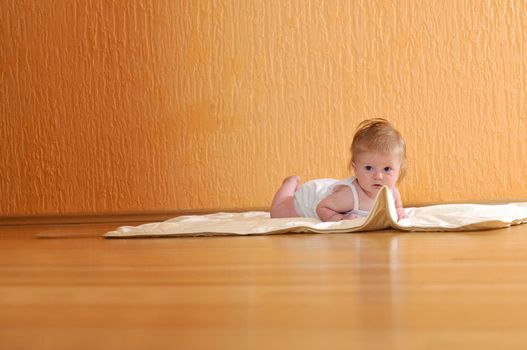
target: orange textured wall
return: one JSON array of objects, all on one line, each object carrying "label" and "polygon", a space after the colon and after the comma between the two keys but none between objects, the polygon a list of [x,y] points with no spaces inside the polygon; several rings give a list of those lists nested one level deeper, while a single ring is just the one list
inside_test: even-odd
[{"label": "orange textured wall", "polygon": [[347,176],[348,147],[356,124],[364,118],[382,115],[392,120],[408,140],[410,167],[401,189],[405,202],[415,204],[448,201],[480,201],[527,198],[527,16],[527,1],[403,1],[155,0],[149,1],[63,0],[5,0],[0,3],[0,172],[0,215],[125,212],[149,210],[250,208],[267,206],[284,175],[298,174],[305,178]]}]

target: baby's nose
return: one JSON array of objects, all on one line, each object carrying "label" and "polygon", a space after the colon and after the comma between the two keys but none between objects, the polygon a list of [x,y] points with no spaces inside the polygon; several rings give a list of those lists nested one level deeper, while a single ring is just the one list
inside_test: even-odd
[{"label": "baby's nose", "polygon": [[380,172],[376,172],[375,175],[375,179],[382,180],[383,178],[383,174]]}]

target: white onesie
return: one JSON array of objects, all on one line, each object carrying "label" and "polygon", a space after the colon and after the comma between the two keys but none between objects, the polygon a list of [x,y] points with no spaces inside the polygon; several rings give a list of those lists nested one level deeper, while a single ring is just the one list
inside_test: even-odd
[{"label": "white onesie", "polygon": [[354,198],[354,205],[353,210],[349,212],[363,218],[368,215],[370,211],[359,210],[359,200],[357,190],[353,182],[357,179],[354,177],[342,180],[330,179],[317,179],[309,181],[302,185],[299,190],[294,193],[294,200],[295,208],[298,214],[304,217],[308,217],[319,218],[316,212],[316,209],[321,200],[334,192],[335,188],[343,185],[351,188]]}]

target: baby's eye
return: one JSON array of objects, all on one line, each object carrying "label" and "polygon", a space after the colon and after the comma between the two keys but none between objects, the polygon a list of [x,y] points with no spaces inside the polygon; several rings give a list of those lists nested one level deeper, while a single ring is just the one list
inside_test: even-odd
[{"label": "baby's eye", "polygon": [[369,166],[365,166],[365,168],[368,172],[369,171],[373,170],[373,167],[368,165]]},{"label": "baby's eye", "polygon": [[384,170],[385,172],[389,172],[393,169],[390,167],[385,167]]}]

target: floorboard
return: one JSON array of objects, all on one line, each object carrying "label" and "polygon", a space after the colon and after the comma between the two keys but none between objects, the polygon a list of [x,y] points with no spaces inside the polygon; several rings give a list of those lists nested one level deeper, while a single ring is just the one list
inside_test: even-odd
[{"label": "floorboard", "polygon": [[267,236],[125,239],[103,239],[100,235],[127,222],[58,225],[0,226],[0,349],[354,349],[527,349],[527,224],[499,230],[465,233],[404,233],[391,230],[357,234],[292,234]]}]

